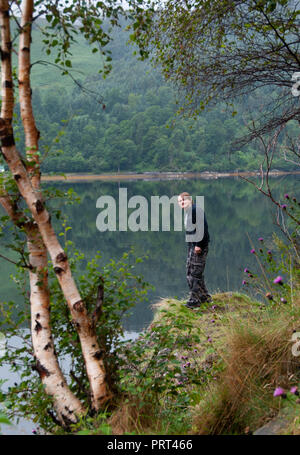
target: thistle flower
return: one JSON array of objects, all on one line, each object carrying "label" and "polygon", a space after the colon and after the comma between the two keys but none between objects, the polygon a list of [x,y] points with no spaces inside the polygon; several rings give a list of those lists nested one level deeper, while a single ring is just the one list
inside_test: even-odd
[{"label": "thistle flower", "polygon": [[281,396],[282,398],[286,398],[286,394],[282,388],[281,387],[277,387],[274,392],[273,395],[274,397]]},{"label": "thistle flower", "polygon": [[272,255],[272,251],[270,249],[269,251],[268,249],[267,254]]},{"label": "thistle flower", "polygon": [[213,319],[209,322],[214,323],[216,321]]},{"label": "thistle flower", "polygon": [[281,207],[284,211],[287,207],[287,205],[286,204],[282,204]]},{"label": "thistle flower", "polygon": [[271,293],[269,292],[267,293],[266,293],[265,297],[270,300],[273,300],[273,297]]},{"label": "thistle flower", "polygon": [[292,388],[291,386],[290,393],[297,395],[299,395],[298,388],[297,386],[293,386]]},{"label": "thistle flower", "polygon": [[287,194],[286,194],[283,196],[287,199],[289,199],[289,195]]},{"label": "thistle flower", "polygon": [[248,268],[245,268],[244,271],[244,273],[249,273],[249,272]]},{"label": "thistle flower", "polygon": [[286,304],[287,302],[287,300],[286,299],[282,297],[281,299],[280,299],[282,303]]},{"label": "thistle flower", "polygon": [[244,279],[242,282],[242,285],[246,285],[247,283]]},{"label": "thistle flower", "polygon": [[210,342],[212,342],[212,338],[210,337],[208,337],[207,341]]},{"label": "thistle flower", "polygon": [[276,284],[283,284],[283,278],[281,276],[277,276],[274,280],[273,283]]},{"label": "thistle flower", "polygon": [[264,239],[261,237],[260,237],[257,239],[261,242],[263,242]]},{"label": "thistle flower", "polygon": [[216,307],[218,306],[214,305],[210,308],[214,310],[215,308],[216,310]]},{"label": "thistle flower", "polygon": [[255,249],[251,249],[250,253],[251,252],[253,254],[255,254]]}]

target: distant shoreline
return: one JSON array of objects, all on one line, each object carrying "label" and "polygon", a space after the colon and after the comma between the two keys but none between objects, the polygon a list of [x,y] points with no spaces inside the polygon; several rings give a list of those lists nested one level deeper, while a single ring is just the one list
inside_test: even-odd
[{"label": "distant shoreline", "polygon": [[[176,180],[193,179],[191,178],[209,180],[232,177],[243,177],[260,176],[260,171],[230,172],[205,172],[156,172],[134,173],[128,173],[96,174],[78,174],[52,175],[42,175],[42,181],[57,181],[72,182],[95,181],[97,180],[102,181],[119,181],[142,180],[146,181],[151,180]],[[277,177],[287,175],[299,175],[300,171],[272,171],[268,174],[273,177]]]}]

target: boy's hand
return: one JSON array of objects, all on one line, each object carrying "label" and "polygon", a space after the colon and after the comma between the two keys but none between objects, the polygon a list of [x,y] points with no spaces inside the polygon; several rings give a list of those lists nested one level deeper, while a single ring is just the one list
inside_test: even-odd
[{"label": "boy's hand", "polygon": [[195,249],[194,250],[196,254],[200,254],[202,251],[201,247],[195,246]]}]

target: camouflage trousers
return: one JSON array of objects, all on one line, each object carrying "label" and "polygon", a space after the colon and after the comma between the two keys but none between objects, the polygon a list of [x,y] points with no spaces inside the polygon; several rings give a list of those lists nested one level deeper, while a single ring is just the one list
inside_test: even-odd
[{"label": "camouflage trousers", "polygon": [[208,247],[203,248],[200,254],[195,253],[193,245],[189,245],[186,267],[187,280],[190,291],[189,299],[187,303],[190,305],[194,305],[210,300],[211,298],[206,288],[204,280],[204,271],[206,262],[206,258],[208,253]]}]

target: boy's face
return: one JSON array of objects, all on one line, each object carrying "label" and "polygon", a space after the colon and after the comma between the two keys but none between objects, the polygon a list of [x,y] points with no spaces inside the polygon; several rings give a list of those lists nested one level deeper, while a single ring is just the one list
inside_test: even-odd
[{"label": "boy's face", "polygon": [[178,196],[178,203],[181,208],[185,209],[189,207],[192,203],[192,200],[190,196],[183,196],[185,197]]}]

